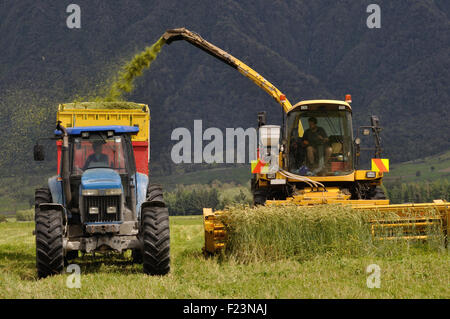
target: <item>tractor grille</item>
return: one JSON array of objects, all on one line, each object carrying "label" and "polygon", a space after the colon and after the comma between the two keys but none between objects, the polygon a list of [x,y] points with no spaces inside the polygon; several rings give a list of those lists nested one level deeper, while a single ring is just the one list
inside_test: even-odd
[{"label": "tractor grille", "polygon": [[[84,205],[85,222],[105,222],[120,221],[120,204],[121,196],[85,196],[83,200]],[[98,214],[90,214],[88,210],[92,207],[98,207]],[[107,207],[116,207],[116,213],[107,213]]]}]

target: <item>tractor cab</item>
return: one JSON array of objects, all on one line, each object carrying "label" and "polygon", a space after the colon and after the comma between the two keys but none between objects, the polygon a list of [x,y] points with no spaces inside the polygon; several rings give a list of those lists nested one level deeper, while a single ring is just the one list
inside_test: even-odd
[{"label": "tractor cab", "polygon": [[325,100],[316,100],[314,101],[304,101],[297,104],[287,113],[287,122],[285,136],[286,152],[287,156],[286,161],[287,171],[294,174],[304,176],[339,176],[351,174],[354,169],[353,156],[353,141],[351,108],[349,104],[343,101]]},{"label": "tractor cab", "polygon": [[[80,226],[79,231],[83,233],[120,233],[121,227],[134,228],[135,221],[138,217],[140,204],[145,200],[145,192],[148,182],[148,177],[136,172],[134,155],[131,136],[138,133],[139,127],[123,126],[107,126],[78,127],[64,129],[67,134],[67,156],[63,154],[65,148],[61,145],[62,150],[58,152],[60,158],[59,163],[62,178],[54,177],[50,179],[50,186],[58,202],[67,208],[69,223]],[[140,184],[145,185],[145,190],[140,195],[136,187]],[[60,129],[54,132],[58,136],[65,135]],[[57,183],[62,183],[61,187],[57,187]]]}]

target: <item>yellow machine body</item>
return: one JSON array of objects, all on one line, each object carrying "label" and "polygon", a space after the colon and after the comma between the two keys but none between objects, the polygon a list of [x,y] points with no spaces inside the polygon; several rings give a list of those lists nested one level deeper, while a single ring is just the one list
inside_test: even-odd
[{"label": "yellow machine body", "polygon": [[[410,228],[421,230],[430,225],[436,224],[440,226],[445,234],[449,234],[449,216],[450,212],[449,203],[439,200],[432,203],[391,205],[387,199],[351,199],[352,197],[345,189],[352,185],[362,182],[371,186],[378,186],[382,184],[383,173],[376,170],[353,170],[347,174],[336,176],[309,176],[303,179],[310,187],[305,187],[294,192],[283,200],[266,200],[265,205],[275,205],[294,204],[300,206],[307,206],[333,204],[349,205],[355,209],[371,210],[381,212],[395,213],[398,218],[394,221],[387,219],[374,220],[372,224],[372,234],[376,237],[380,234],[384,234],[379,239],[426,239],[428,235],[422,234],[411,236]],[[204,39],[198,34],[183,28],[167,30],[163,37],[167,44],[180,40],[186,41],[239,71],[243,75],[252,81],[279,103],[286,115],[307,105],[334,105],[352,113],[351,98],[345,101],[335,100],[315,100],[301,101],[293,106],[281,91],[257,72],[241,61],[230,54]],[[203,210],[205,234],[205,252],[214,253],[224,248],[227,240],[226,226],[221,223],[218,217],[226,212],[222,211],[213,212],[209,207]],[[281,169],[269,178],[268,174],[255,173],[255,185],[259,187],[270,187],[276,180],[278,185],[290,183],[301,182],[300,176],[287,174]],[[284,168],[286,159],[282,150],[279,155],[279,167]],[[400,237],[397,231],[392,231],[393,236],[386,235],[385,229],[395,230],[400,228],[404,231]],[[436,211],[435,215],[429,216],[430,209]],[[299,123],[299,131],[305,131],[301,123]]]}]

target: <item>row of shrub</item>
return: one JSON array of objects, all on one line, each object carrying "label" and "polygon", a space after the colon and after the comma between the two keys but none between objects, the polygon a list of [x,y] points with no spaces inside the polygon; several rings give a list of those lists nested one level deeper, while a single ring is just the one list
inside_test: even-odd
[{"label": "row of shrub", "polygon": [[34,221],[34,208],[30,208],[32,209],[24,210],[18,210],[16,213],[16,220],[19,221]]},{"label": "row of shrub", "polygon": [[164,194],[164,198],[169,210],[170,215],[193,215],[202,214],[203,208],[211,208],[215,210],[222,209],[228,206],[236,204],[250,204],[252,200],[251,196],[243,191],[244,188],[236,188],[232,190],[224,190],[220,188],[207,185],[193,185],[189,186],[177,186],[173,192],[167,192]]},{"label": "row of shrub", "polygon": [[423,181],[425,182],[418,182],[395,184],[386,184],[387,194],[388,197],[392,203],[411,203],[430,202],[436,199],[441,199],[445,200],[450,201],[450,183],[447,179],[444,179],[431,182]]}]

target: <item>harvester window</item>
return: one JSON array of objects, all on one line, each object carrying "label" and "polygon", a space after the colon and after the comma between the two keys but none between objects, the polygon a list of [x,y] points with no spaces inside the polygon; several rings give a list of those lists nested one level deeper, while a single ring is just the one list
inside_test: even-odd
[{"label": "harvester window", "polygon": [[[318,107],[316,109],[293,111],[288,115],[288,136],[290,137],[288,142],[289,156],[288,168],[290,172],[300,175],[313,176],[336,176],[349,174],[353,169],[352,140],[351,113],[345,110],[334,110],[327,107]],[[303,127],[302,131],[299,127]]]}]

